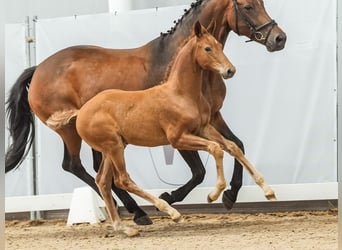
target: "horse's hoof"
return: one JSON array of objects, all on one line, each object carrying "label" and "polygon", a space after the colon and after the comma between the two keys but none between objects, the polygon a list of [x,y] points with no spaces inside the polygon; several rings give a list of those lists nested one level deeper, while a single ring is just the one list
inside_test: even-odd
[{"label": "horse's hoof", "polygon": [[222,197],[222,201],[224,206],[227,210],[231,210],[233,207],[235,203],[236,199],[233,198],[231,194],[230,190],[226,190],[228,191],[223,192]]},{"label": "horse's hoof", "polygon": [[159,197],[159,198],[164,200],[165,201],[170,205],[174,202],[173,201],[172,197],[169,193],[166,192],[162,193]]},{"label": "horse's hoof", "polygon": [[134,217],[134,222],[138,225],[149,225],[153,224],[152,220],[147,216],[149,215],[143,215],[145,216],[138,217]]}]

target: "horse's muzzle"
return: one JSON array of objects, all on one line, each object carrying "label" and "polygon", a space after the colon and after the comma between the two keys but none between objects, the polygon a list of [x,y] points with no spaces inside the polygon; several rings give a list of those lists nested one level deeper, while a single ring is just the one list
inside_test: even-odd
[{"label": "horse's muzzle", "polygon": [[271,52],[282,50],[285,46],[285,45],[287,38],[286,34],[283,32],[281,32],[273,36],[269,36],[269,39],[267,39],[266,44],[265,44],[268,51]]}]

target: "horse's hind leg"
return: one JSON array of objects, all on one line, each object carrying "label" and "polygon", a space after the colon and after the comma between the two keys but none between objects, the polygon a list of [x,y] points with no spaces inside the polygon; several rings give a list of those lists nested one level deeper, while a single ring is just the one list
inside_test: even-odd
[{"label": "horse's hind leg", "polygon": [[96,177],[96,183],[101,193],[102,197],[105,202],[108,213],[112,222],[113,227],[115,231],[123,232],[128,236],[134,236],[138,234],[138,230],[124,225],[122,222],[118,213],[117,206],[113,199],[111,192],[111,188],[113,177],[113,170],[111,165],[111,161],[106,158],[104,158],[101,165]]},{"label": "horse's hind leg", "polygon": [[87,173],[81,162],[80,155],[79,156],[81,145],[81,139],[78,135],[74,129],[69,128],[68,130],[65,129],[57,131],[63,139],[64,145],[64,156],[62,166],[64,170],[71,173],[76,176],[83,181],[88,185],[95,191],[100,195],[100,193],[96,185],[95,180],[91,175]]},{"label": "horse's hind leg", "polygon": [[[130,213],[134,213],[134,222],[139,225],[148,225],[152,224],[152,221],[145,212],[141,209],[133,198],[125,191],[120,189],[115,186],[114,182],[112,182],[112,189],[122,202],[126,208]],[[102,154],[96,150],[92,149],[93,155],[93,156],[94,169],[97,173],[102,160]]]}]

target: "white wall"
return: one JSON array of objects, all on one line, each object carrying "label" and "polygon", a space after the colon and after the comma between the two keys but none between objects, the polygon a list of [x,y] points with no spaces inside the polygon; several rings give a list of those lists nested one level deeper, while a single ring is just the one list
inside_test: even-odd
[{"label": "white wall", "polygon": [[46,18],[77,15],[92,14],[108,12],[108,0],[45,0],[11,0],[5,2],[5,10],[6,8],[5,17],[6,23],[14,23],[23,22],[26,16],[31,16],[29,17],[37,16],[40,18]]},{"label": "white wall", "polygon": [[133,10],[150,8],[161,7],[173,6],[180,5],[189,5],[194,0],[147,0],[149,1],[143,0],[108,0],[109,4],[109,10],[110,12],[126,10]]},{"label": "white wall", "polygon": [[[291,2],[281,0],[281,3],[267,2],[271,15],[278,21],[288,34],[289,40],[284,50],[273,54],[267,53],[264,47],[254,43],[244,43],[245,38],[230,34],[226,48],[226,53],[237,67],[238,71],[235,77],[227,82],[228,93],[223,110],[224,116],[233,130],[244,142],[248,157],[264,175],[271,184],[336,182],[336,90],[336,72],[330,69],[335,69],[335,36],[333,0],[329,4],[313,5],[311,11],[304,16],[300,11],[292,14],[297,18],[288,19],[286,13],[290,12]],[[105,14],[94,16],[45,20],[39,19],[37,26],[37,48],[38,62],[58,50],[67,46],[83,43],[118,48],[139,46],[157,36],[159,32],[169,28],[174,16],[179,16],[182,12],[182,8],[171,8],[166,12],[150,10],[131,13],[123,12],[116,16]],[[182,183],[189,178],[189,171],[177,153],[173,165],[165,165],[162,149],[149,149],[129,147],[127,151],[128,168],[142,164],[151,167],[143,168],[136,167],[132,174],[144,189],[173,188],[157,178],[157,172],[167,182]],[[70,174],[63,171],[61,165],[63,148],[59,137],[45,126],[41,126],[37,137],[41,144],[38,148],[40,185],[40,193],[70,192],[75,187],[83,184]],[[214,184],[215,174],[212,158],[208,157],[206,178],[201,187],[209,187]],[[91,170],[92,165],[88,149],[85,147],[82,156],[83,163]],[[227,156],[225,160],[227,179],[231,178],[232,167],[231,157]],[[49,183],[52,178],[59,178],[65,184],[57,188]],[[243,185],[250,185],[254,183],[246,172]],[[158,23],[147,30],[143,29],[145,22]],[[322,37],[319,32],[325,27],[330,27]],[[60,36],[61,32],[70,34],[67,38]],[[140,15],[140,18],[129,18],[130,15]],[[207,162],[207,154],[202,154],[203,160]],[[306,19],[298,24],[297,20],[302,17]],[[305,27],[313,28],[305,32]],[[155,167],[152,159],[158,162]],[[314,19],[312,13],[318,14]]]},{"label": "white wall", "polygon": [[[309,5],[311,10],[303,13],[298,8],[298,13],[290,10],[294,0],[284,1],[266,1],[271,16],[276,19],[288,34],[288,42],[284,51],[268,54],[263,47],[254,43],[245,44],[244,39],[231,34],[227,43],[226,52],[238,69],[237,75],[227,82],[228,93],[224,108],[225,117],[238,136],[244,141],[248,157],[265,175],[271,184],[277,184],[335,182],[336,178],[336,107],[336,73],[332,70],[335,66],[335,36],[333,0],[320,5]],[[120,23],[106,21],[106,15],[101,15],[103,19],[99,19],[92,16],[54,20],[39,20],[40,38],[54,38],[44,46],[40,43],[38,52],[40,60],[62,47],[70,45],[70,41],[80,44],[89,42],[114,47],[137,46],[157,36],[159,32],[168,29],[173,18],[164,14],[162,19],[167,28],[153,27],[147,32],[138,29],[134,40],[128,39],[132,44],[111,37],[117,37],[115,32],[111,33],[101,32],[106,29],[113,30],[111,25],[120,25]],[[40,130],[42,141],[39,156],[42,167],[40,171],[41,193],[71,192],[73,188],[84,184],[61,169],[62,147],[60,139],[50,130],[45,127]],[[165,166],[162,157],[157,170],[171,182],[182,183],[189,177],[189,173],[177,175],[181,168],[186,169],[181,163],[180,157],[176,155],[175,166]],[[154,175],[144,176],[144,170],[139,169],[136,173],[141,179],[137,182],[146,188],[154,188],[151,178],[164,189],[171,187],[159,182],[154,169],[150,167]],[[156,151],[151,153],[145,149],[128,149],[128,154],[134,155],[128,160],[131,167],[142,163],[136,156],[137,154],[150,161]],[[215,178],[211,159],[208,163],[208,173],[202,187],[212,186]],[[100,34],[101,39],[95,42],[93,37],[81,32],[77,25],[93,29]],[[50,185],[53,178],[66,183],[57,189]],[[91,168],[89,153],[86,149],[83,153],[83,161]],[[227,156],[226,165],[227,178],[230,178],[232,165]],[[248,186],[252,183],[246,172],[244,184]],[[58,34],[67,30],[70,37],[64,38]],[[130,23],[131,27],[125,30],[133,31],[136,24]],[[324,36],[319,35],[321,29],[327,29]],[[292,12],[292,19],[288,18],[288,12]],[[308,0],[299,3],[304,7]],[[172,15],[180,15],[181,9]],[[318,18],[312,14],[319,14]],[[204,162],[208,158],[204,155]]]}]

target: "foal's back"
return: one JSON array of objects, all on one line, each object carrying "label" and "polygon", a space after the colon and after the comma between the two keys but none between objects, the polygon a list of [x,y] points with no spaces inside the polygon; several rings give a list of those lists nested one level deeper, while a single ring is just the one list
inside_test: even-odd
[{"label": "foal's back", "polygon": [[222,45],[203,27],[197,22],[194,27],[194,36],[188,40],[178,53],[172,65],[168,79],[164,84],[146,90],[138,91],[107,90],[100,93],[87,102],[79,111],[76,126],[79,134],[93,148],[102,152],[114,148],[118,143],[125,144],[132,144],[142,146],[155,146],[168,144],[179,135],[185,131],[190,132],[198,131],[209,122],[210,108],[202,108],[208,104],[202,96],[202,70],[206,69],[220,73],[224,76],[230,76],[236,71],[234,67],[223,53]]},{"label": "foal's back", "polygon": [[157,86],[144,91],[135,91],[107,90],[100,93],[86,103],[79,111],[77,117],[77,129],[82,138],[90,144],[97,150],[101,151],[102,149],[97,147],[97,142],[92,142],[95,137],[98,140],[105,140],[109,138],[113,138],[113,134],[119,134],[125,143],[143,146],[148,146],[167,145],[168,141],[160,124],[160,119],[165,113],[173,114],[168,112],[168,108],[170,103],[166,103],[165,87]]}]

